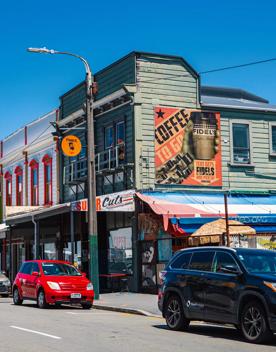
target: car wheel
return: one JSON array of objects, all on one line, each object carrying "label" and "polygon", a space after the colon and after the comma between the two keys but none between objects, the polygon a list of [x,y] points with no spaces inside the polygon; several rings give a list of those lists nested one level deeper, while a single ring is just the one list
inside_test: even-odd
[{"label": "car wheel", "polygon": [[248,342],[255,343],[260,343],[264,342],[268,340],[273,336],[270,330],[266,319],[266,315],[264,310],[262,306],[256,301],[252,301],[245,306],[242,311],[240,319],[241,325],[241,331],[243,335]]},{"label": "car wheel", "polygon": [[92,303],[88,302],[89,303],[83,303],[82,306],[83,309],[87,309],[88,310],[92,308]]},{"label": "car wheel", "polygon": [[188,328],[190,322],[186,318],[184,314],[184,313],[181,300],[179,296],[174,295],[170,297],[169,297],[168,301],[167,301],[164,314],[166,321],[168,327],[173,330],[184,330]]},{"label": "car wheel", "polygon": [[20,296],[18,288],[15,288],[13,291],[13,301],[15,305],[20,305],[24,302],[23,301]]},{"label": "car wheel", "polygon": [[43,309],[47,308],[48,305],[47,304],[45,294],[43,290],[41,288],[38,293],[37,300],[37,302],[38,308]]}]

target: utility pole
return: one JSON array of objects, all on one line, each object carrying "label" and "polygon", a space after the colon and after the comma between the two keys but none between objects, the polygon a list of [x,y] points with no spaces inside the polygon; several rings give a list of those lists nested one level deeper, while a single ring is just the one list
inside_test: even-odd
[{"label": "utility pole", "polygon": [[225,216],[226,232],[227,242],[227,246],[230,247],[230,240],[229,225],[228,208],[228,201],[227,196],[228,196],[227,192],[225,193],[224,194],[224,198],[225,212]]},{"label": "utility pole", "polygon": [[27,51],[35,53],[67,55],[72,56],[82,61],[85,67],[86,73],[86,107],[87,129],[87,168],[88,166],[87,176],[88,209],[88,228],[89,250],[89,268],[90,278],[93,284],[95,299],[99,299],[99,279],[98,256],[98,246],[97,223],[96,200],[96,184],[95,161],[95,152],[94,129],[93,109],[94,93],[96,90],[96,86],[88,61],[79,55],[68,52],[63,52],[49,49],[45,48],[28,48]]}]

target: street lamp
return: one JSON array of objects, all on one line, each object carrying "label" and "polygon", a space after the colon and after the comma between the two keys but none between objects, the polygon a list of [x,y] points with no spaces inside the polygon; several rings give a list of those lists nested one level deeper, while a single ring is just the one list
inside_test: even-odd
[{"label": "street lamp", "polygon": [[79,55],[68,52],[62,52],[44,47],[42,48],[28,48],[27,51],[34,53],[56,54],[67,55],[75,57],[82,61],[85,67],[86,73],[86,104],[87,126],[87,158],[88,170],[87,177],[88,199],[88,231],[89,241],[90,263],[90,278],[94,285],[95,299],[99,299],[99,280],[98,257],[98,248],[97,225],[96,200],[96,185],[95,162],[95,150],[94,131],[93,108],[94,94],[93,90],[95,86],[93,76],[88,61]]}]

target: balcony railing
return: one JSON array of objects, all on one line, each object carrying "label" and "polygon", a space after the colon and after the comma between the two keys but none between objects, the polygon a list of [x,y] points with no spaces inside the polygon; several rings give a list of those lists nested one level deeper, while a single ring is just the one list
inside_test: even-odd
[{"label": "balcony railing", "polygon": [[[111,171],[121,167],[126,164],[125,147],[123,143],[113,148],[108,149],[96,154],[95,157],[95,165],[96,173],[99,173],[103,171]],[[87,158],[83,158],[72,162],[68,165],[64,166],[63,171],[63,184],[75,184],[80,183],[85,181],[87,177]]]},{"label": "balcony railing", "polygon": [[87,158],[83,158],[72,162],[68,165],[64,166],[63,173],[63,183],[66,184],[73,184],[83,182],[86,180],[87,176]]},{"label": "balcony railing", "polygon": [[106,170],[110,170],[118,168],[126,163],[125,147],[125,143],[121,143],[121,144],[103,151],[95,155],[95,165],[96,171],[97,173]]}]

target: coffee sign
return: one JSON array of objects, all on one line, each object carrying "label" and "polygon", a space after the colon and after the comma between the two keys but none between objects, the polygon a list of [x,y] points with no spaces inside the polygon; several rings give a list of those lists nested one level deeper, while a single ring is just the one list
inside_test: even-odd
[{"label": "coffee sign", "polygon": [[132,212],[135,210],[135,206],[134,199],[135,190],[129,190],[127,191],[119,192],[105,195],[96,197],[96,210],[99,211],[117,211]]},{"label": "coffee sign", "polygon": [[160,184],[176,184],[206,186],[222,186],[221,163],[220,119],[220,114],[215,112],[197,110],[173,108],[155,107],[155,154],[156,182]]}]

